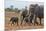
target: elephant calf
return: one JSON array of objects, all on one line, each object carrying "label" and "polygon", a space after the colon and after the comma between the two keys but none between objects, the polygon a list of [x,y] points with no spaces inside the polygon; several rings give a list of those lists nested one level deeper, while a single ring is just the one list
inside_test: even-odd
[{"label": "elephant calf", "polygon": [[11,22],[13,23],[11,25],[15,23],[17,23],[18,26],[18,17],[13,17],[10,19],[10,23]]}]

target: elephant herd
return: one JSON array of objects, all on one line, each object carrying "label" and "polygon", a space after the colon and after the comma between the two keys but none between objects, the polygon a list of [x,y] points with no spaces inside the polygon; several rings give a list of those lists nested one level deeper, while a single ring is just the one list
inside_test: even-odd
[{"label": "elephant herd", "polygon": [[[42,5],[34,4],[30,4],[29,9],[28,11],[26,6],[25,9],[26,7],[26,9],[22,11],[21,15],[23,18],[21,21],[21,26],[23,22],[23,21],[27,23],[30,23],[31,25],[31,23],[35,25],[36,23],[38,26],[39,23],[37,22],[37,18],[39,18],[38,22],[39,20],[40,22],[40,25],[42,25],[41,21],[43,21],[40,19],[44,18],[44,6]],[[18,24],[19,18],[17,17],[13,17],[10,19],[10,23],[12,20],[12,24],[17,23],[18,26]],[[32,21],[34,18],[34,23],[32,23]],[[28,12],[29,12],[29,13],[28,14]]]}]

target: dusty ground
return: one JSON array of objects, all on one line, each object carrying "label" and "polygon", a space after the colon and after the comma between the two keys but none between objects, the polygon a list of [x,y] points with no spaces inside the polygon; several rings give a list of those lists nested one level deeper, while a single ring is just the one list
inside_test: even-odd
[{"label": "dusty ground", "polygon": [[[19,26],[16,25],[12,26],[10,25],[12,24],[8,24],[10,19],[10,18],[15,16],[20,17],[19,15],[21,15],[19,13],[11,12],[5,12],[5,31],[15,30],[18,29],[16,30],[21,29],[37,29],[44,28],[43,24],[42,26],[40,25],[37,26],[36,24],[35,27],[32,23],[32,25],[27,24],[23,24],[23,26],[19,24]],[[45,23],[43,21],[42,19],[42,23]],[[19,20],[19,22],[20,22],[20,21]]]}]

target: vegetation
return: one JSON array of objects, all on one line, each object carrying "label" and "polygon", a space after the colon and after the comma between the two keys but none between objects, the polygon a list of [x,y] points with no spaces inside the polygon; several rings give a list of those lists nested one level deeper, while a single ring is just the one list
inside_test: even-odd
[{"label": "vegetation", "polygon": [[5,8],[5,11],[16,12],[20,12],[22,10],[20,10],[17,8],[15,8],[14,10],[13,5],[11,5],[10,8]]}]

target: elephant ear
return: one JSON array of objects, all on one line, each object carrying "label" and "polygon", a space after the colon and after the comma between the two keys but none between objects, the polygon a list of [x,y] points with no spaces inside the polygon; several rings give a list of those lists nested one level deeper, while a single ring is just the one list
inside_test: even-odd
[{"label": "elephant ear", "polygon": [[39,13],[40,8],[39,10],[39,8],[41,7],[37,6],[35,9],[34,13],[36,14]]}]

